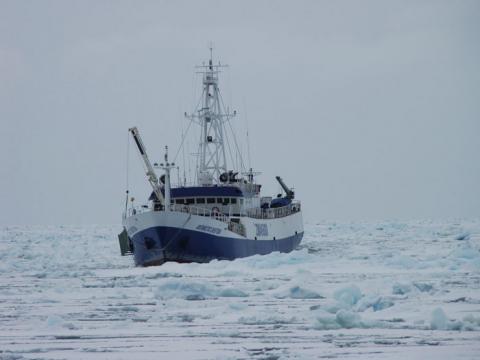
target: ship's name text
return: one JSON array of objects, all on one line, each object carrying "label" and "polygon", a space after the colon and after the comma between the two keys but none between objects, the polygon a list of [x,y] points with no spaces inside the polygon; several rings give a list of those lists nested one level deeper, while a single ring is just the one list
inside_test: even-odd
[{"label": "ship's name text", "polygon": [[195,228],[198,230],[204,231],[215,234],[219,234],[221,233],[221,229],[205,225],[199,225]]}]

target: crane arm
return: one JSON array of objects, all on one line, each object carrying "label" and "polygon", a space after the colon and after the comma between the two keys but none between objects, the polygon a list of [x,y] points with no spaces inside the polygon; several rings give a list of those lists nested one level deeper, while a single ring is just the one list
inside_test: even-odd
[{"label": "crane arm", "polygon": [[294,198],[294,191],[287,187],[285,183],[283,181],[280,176],[276,176],[276,179],[285,192],[287,196],[287,198],[292,199]]},{"label": "crane arm", "polygon": [[146,174],[149,182],[150,183],[157,198],[161,204],[164,204],[164,197],[160,189],[159,182],[158,178],[150,161],[147,155],[146,150],[138,130],[136,127],[134,127],[129,129],[129,131],[132,135],[144,162],[146,166],[147,170]]}]

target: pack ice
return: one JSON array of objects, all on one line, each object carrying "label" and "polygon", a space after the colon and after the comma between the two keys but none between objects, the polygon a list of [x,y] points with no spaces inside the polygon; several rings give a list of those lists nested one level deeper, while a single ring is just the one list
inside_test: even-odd
[{"label": "pack ice", "polygon": [[2,227],[0,235],[0,359],[315,359],[319,358],[418,359],[479,359],[480,352],[480,219],[443,222],[427,221],[366,223],[319,222],[306,224],[305,238],[300,248],[289,254],[276,253],[229,261],[216,261],[206,264],[187,264],[167,263],[160,267],[135,268],[130,257],[120,257],[116,237],[118,226]]}]

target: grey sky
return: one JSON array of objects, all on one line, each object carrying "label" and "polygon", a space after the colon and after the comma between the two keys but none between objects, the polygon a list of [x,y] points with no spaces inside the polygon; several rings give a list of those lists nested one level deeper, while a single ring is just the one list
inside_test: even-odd
[{"label": "grey sky", "polygon": [[[305,218],[311,221],[326,219],[350,220],[394,218],[479,216],[480,210],[480,1],[114,1],[0,1],[0,117],[3,138],[0,144],[0,224],[60,224],[119,223],[124,200],[127,127],[138,125],[152,160],[161,158],[165,144],[174,152],[179,144],[184,112],[194,109],[201,84],[192,67],[208,58],[208,41],[215,43],[215,57],[230,66],[220,82],[226,102],[240,113],[234,125],[243,144],[248,119],[253,167],[263,172],[260,178],[267,193],[279,191],[273,176],[280,175],[296,188],[297,196],[303,201]],[[147,196],[148,190],[137,155],[131,157],[131,189],[139,200]]]}]

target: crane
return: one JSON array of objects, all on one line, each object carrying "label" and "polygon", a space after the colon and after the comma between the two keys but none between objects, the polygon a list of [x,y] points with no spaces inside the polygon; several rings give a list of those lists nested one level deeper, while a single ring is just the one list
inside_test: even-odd
[{"label": "crane", "polygon": [[276,176],[276,179],[279,183],[281,187],[282,187],[286,194],[286,197],[291,200],[294,199],[294,191],[287,187],[280,176]]},{"label": "crane", "polygon": [[163,205],[165,204],[165,200],[160,188],[159,182],[158,178],[150,161],[147,155],[146,150],[137,127],[133,127],[128,130],[132,135],[144,162],[147,170],[146,172],[147,178],[152,187],[155,194],[159,202]]}]

